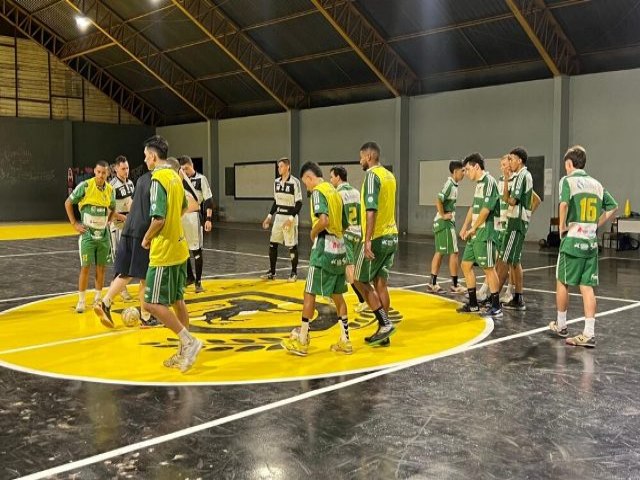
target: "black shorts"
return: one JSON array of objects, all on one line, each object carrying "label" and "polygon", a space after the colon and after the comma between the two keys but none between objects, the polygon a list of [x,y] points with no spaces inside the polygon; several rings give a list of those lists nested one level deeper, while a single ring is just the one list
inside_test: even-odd
[{"label": "black shorts", "polygon": [[149,250],[144,249],[141,244],[142,239],[140,238],[122,235],[118,247],[114,267],[115,274],[127,277],[131,277],[145,280],[149,263]]}]

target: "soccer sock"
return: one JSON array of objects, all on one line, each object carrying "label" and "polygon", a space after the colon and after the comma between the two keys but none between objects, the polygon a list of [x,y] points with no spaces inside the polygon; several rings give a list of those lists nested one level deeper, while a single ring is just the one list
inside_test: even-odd
[{"label": "soccer sock", "polygon": [[302,317],[302,321],[300,329],[299,341],[304,344],[308,344],[309,326],[309,319],[304,317]]},{"label": "soccer sock", "polygon": [[191,258],[188,258],[187,261],[187,279],[189,280],[193,280],[194,278],[193,270],[191,262]]},{"label": "soccer sock", "polygon": [[513,300],[516,303],[520,303],[522,300],[522,293],[517,293],[517,291],[514,295]]},{"label": "soccer sock", "polygon": [[339,317],[341,329],[341,339],[344,343],[345,342],[349,341],[349,336],[348,317],[346,316],[343,317]]},{"label": "soccer sock", "polygon": [[390,326],[390,321],[385,311],[381,306],[380,308],[374,311],[375,316],[378,321],[380,327],[386,327]]},{"label": "soccer sock", "polygon": [[193,251],[194,256],[195,270],[195,280],[196,282],[200,282],[202,277],[203,267],[203,262],[202,249],[198,249],[198,250]]},{"label": "soccer sock", "polygon": [[499,292],[495,292],[497,293],[491,293],[491,300],[492,308],[496,309],[500,309],[501,307],[499,297]]},{"label": "soccer sock", "polygon": [[85,302],[86,295],[86,291],[79,291],[78,294],[78,298],[80,302]]},{"label": "soccer sock", "polygon": [[97,289],[95,291],[94,298],[94,302],[98,302],[102,299],[101,298],[102,291]]},{"label": "soccer sock", "polygon": [[477,297],[476,293],[476,289],[474,286],[473,288],[469,288],[467,289],[469,298],[469,306],[472,307],[478,307]]},{"label": "soccer sock", "polygon": [[454,287],[458,287],[458,276],[452,276],[451,279],[452,277],[452,282]]},{"label": "soccer sock", "polygon": [[365,301],[364,297],[362,295],[359,291],[355,286],[355,284],[351,284],[351,287],[358,299],[359,303],[364,303]]},{"label": "soccer sock", "polygon": [[[298,251],[297,246],[292,246],[289,250],[292,268],[291,273],[297,275],[298,257]],[[275,263],[273,269],[275,272]]]},{"label": "soccer sock", "polygon": [[585,324],[583,334],[588,337],[593,337],[595,334],[595,318],[585,318]]},{"label": "soccer sock", "polygon": [[278,245],[277,243],[270,243],[269,253],[270,269],[270,273],[275,274],[276,268],[277,255]]},{"label": "soccer sock", "polygon": [[107,295],[101,300],[108,309],[110,307],[112,303],[112,299]]},{"label": "soccer sock", "polygon": [[437,275],[431,274],[431,285],[436,285],[437,281]]},{"label": "soccer sock", "polygon": [[567,311],[561,312],[562,311],[557,311],[557,324],[559,329],[561,330],[566,327],[567,315]]},{"label": "soccer sock", "polygon": [[178,334],[181,343],[183,344],[187,344],[191,343],[194,339],[194,338],[187,329],[183,327],[181,331]]}]

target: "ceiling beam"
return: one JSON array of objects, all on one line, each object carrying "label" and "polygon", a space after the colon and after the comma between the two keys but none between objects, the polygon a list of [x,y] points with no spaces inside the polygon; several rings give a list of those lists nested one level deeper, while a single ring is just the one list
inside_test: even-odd
[{"label": "ceiling beam", "polygon": [[61,50],[60,55],[62,60],[69,60],[79,56],[90,54],[110,47],[115,45],[115,43],[105,36],[101,31],[97,31],[90,34],[70,41],[66,43]]},{"label": "ceiling beam", "polygon": [[128,25],[100,0],[65,0],[75,11],[89,18],[95,27],[153,76],[181,99],[204,119],[217,118],[226,110],[227,105],[201,85],[188,73],[150,42],[139,32],[132,27]]},{"label": "ceiling beam", "polygon": [[578,73],[579,67],[578,55],[574,47],[553,15],[543,0],[504,0],[512,12],[554,76]]},{"label": "ceiling beam", "polygon": [[[78,57],[69,61],[63,61],[66,65],[110,98],[125,110],[145,124],[154,126],[164,123],[165,119],[161,112],[125,86],[100,67],[88,59],[82,57]],[[0,16],[10,23],[19,31],[27,37],[39,44],[55,57],[59,57],[60,50],[64,47],[65,41],[46,26],[37,18],[12,0],[0,0]]]},{"label": "ceiling beam", "polygon": [[352,2],[345,3],[340,0],[311,0],[314,5],[346,42],[383,83],[395,97],[414,93],[413,89],[418,86],[417,76],[398,54],[388,45],[377,30],[365,19]]},{"label": "ceiling beam", "polygon": [[279,66],[263,51],[233,22],[216,6],[205,0],[172,0],[173,4],[187,16],[207,37],[233,60],[278,103],[286,110],[299,107],[307,96],[306,92]]}]

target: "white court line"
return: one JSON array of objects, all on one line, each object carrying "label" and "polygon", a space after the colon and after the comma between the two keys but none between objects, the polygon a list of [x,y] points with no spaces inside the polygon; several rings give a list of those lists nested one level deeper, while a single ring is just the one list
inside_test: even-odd
[{"label": "white court line", "polygon": [[65,254],[72,253],[77,254],[79,250],[75,250],[57,251],[50,251],[38,252],[26,253],[14,254],[0,255],[0,258],[23,257],[29,256],[50,255]]},{"label": "white court line", "polygon": [[[360,376],[356,378],[338,383],[237,413],[147,440],[135,443],[96,455],[21,477],[16,480],[37,480],[91,465],[139,450],[171,441],[225,424],[282,407],[324,394],[354,385],[392,373],[439,359],[474,350],[547,331],[549,327],[545,326],[527,331],[454,349],[447,352],[405,362],[395,366]],[[599,317],[606,316],[640,306],[640,302],[601,313],[595,316]],[[584,317],[568,320],[567,324],[572,324],[584,319]]]},{"label": "white court line", "polygon": [[109,331],[104,333],[93,335],[77,338],[63,340],[41,344],[39,344],[23,347],[16,348],[8,350],[0,351],[0,355],[10,354],[50,347],[84,341],[88,341],[105,337],[113,336],[139,331],[138,329],[128,329],[126,330]]}]

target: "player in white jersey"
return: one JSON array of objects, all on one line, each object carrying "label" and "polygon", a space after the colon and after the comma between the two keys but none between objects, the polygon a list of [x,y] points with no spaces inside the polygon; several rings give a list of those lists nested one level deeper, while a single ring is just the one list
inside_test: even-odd
[{"label": "player in white jersey", "polygon": [[[129,166],[127,158],[123,155],[116,157],[112,172],[112,176],[110,183],[115,194],[116,208],[110,227],[112,258],[115,260],[125,221],[131,207],[134,190],[134,184],[129,178]],[[123,300],[131,302],[132,298],[125,286],[121,293]]]},{"label": "player in white jersey", "polygon": [[269,254],[270,270],[261,277],[272,281],[275,277],[278,249],[278,245],[282,244],[289,249],[292,267],[288,282],[295,282],[297,278],[298,250],[298,215],[302,207],[302,197],[300,181],[290,174],[290,160],[282,157],[277,163],[279,176],[274,183],[274,201],[269,213],[261,225],[265,230],[269,228],[273,218],[273,227],[271,232]]},{"label": "player in white jersey", "polygon": [[199,208],[195,210],[190,207],[187,214],[183,218],[183,226],[189,249],[195,265],[195,276],[191,264],[191,258],[187,263],[187,285],[194,282],[196,294],[204,291],[201,282],[203,267],[203,231],[210,232],[212,228],[213,203],[212,199],[213,195],[207,178],[194,169],[193,162],[189,156],[183,155],[179,159],[184,178],[183,186],[187,194],[187,198],[194,196]]}]

